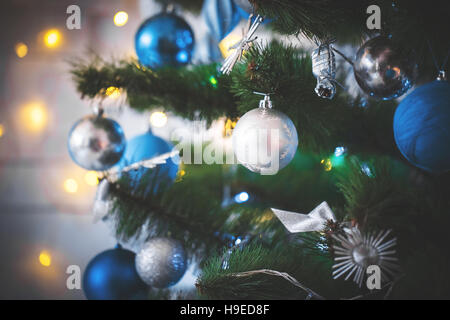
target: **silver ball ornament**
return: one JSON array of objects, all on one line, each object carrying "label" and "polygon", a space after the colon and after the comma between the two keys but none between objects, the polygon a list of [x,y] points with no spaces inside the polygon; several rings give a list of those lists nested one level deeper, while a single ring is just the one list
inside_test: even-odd
[{"label": "silver ball ornament", "polygon": [[165,288],[176,284],[184,274],[186,270],[187,264],[185,252],[180,242],[169,238],[154,238],[145,243],[143,247],[136,256],[136,268],[138,273],[142,280],[150,286],[157,288]]},{"label": "silver ball ornament", "polygon": [[365,93],[375,98],[386,100],[398,98],[410,89],[413,85],[417,75],[417,65],[410,56],[406,56],[399,51],[390,39],[382,36],[379,36],[368,41],[358,50],[355,60],[353,64],[355,77],[358,84]]},{"label": "silver ball ornament", "polygon": [[100,114],[87,116],[76,122],[69,133],[68,144],[69,153],[74,162],[86,170],[104,171],[110,168],[119,162],[125,150],[126,144],[126,140],[122,128],[116,121],[104,117]]},{"label": "silver ball ornament", "polygon": [[270,100],[267,95],[264,100],[261,100],[259,108],[251,110],[241,117],[234,128],[232,136],[233,150],[238,162],[243,165],[251,171],[266,175],[276,174],[281,169],[288,165],[294,156],[298,145],[298,137],[296,129],[290,118],[282,112],[272,109]]}]

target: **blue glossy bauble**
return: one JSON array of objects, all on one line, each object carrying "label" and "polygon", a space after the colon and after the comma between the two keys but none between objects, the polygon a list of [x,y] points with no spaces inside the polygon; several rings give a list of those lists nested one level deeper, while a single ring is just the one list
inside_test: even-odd
[{"label": "blue glossy bauble", "polygon": [[144,65],[153,68],[159,68],[165,66],[179,67],[188,64],[191,60],[195,42],[193,31],[187,23],[182,18],[170,13],[161,13],[146,20],[139,28],[135,37],[135,45],[136,53],[140,62]]},{"label": "blue glossy bauble", "polygon": [[92,300],[118,300],[145,299],[147,293],[148,287],[141,279],[136,271],[135,262],[135,253],[131,251],[121,248],[119,244],[115,249],[107,250],[97,255],[90,261],[85,270],[83,276],[83,290],[87,299]]},{"label": "blue glossy bauble", "polygon": [[406,97],[398,106],[394,117],[394,134],[396,143],[403,156],[411,163],[417,167],[430,172],[438,174],[450,170],[450,84],[446,81],[435,81],[419,87]]},{"label": "blue glossy bauble", "polygon": [[[119,167],[122,168],[129,166],[137,162],[150,159],[159,155],[171,152],[174,148],[170,143],[155,135],[150,130],[144,134],[135,137],[128,141],[124,155],[119,163]],[[154,168],[150,169],[142,167],[138,169],[127,172],[128,177],[130,177],[132,188],[137,188],[144,179],[148,182],[148,189],[144,191],[147,193],[156,189],[159,183],[169,184],[174,181],[177,175],[178,169],[177,159],[168,158],[164,164],[161,164]]]}]

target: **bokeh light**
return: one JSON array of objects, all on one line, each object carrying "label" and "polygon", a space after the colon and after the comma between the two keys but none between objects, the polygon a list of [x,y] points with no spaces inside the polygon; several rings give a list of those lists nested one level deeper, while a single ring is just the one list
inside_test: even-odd
[{"label": "bokeh light", "polygon": [[26,56],[28,52],[28,48],[27,45],[21,42],[20,42],[16,44],[15,49],[16,55],[20,58],[22,58]]},{"label": "bokeh light", "polygon": [[76,180],[71,178],[64,180],[64,182],[63,187],[66,192],[72,194],[77,192],[78,190],[78,184]]},{"label": "bokeh light", "polygon": [[3,137],[5,130],[5,129],[4,125],[0,124],[0,138]]},{"label": "bokeh light", "polygon": [[167,116],[164,112],[158,111],[154,112],[153,112],[150,117],[150,122],[152,126],[160,128],[165,126],[167,122]]},{"label": "bokeh light", "polygon": [[51,30],[47,30],[44,34],[44,41],[45,45],[49,48],[55,48],[59,46],[61,42],[62,37],[61,32],[57,29],[49,29]]},{"label": "bokeh light", "polygon": [[249,194],[246,192],[242,192],[238,194],[234,197],[236,203],[243,203],[249,200]]},{"label": "bokeh light", "polygon": [[39,256],[39,261],[42,266],[49,267],[51,264],[51,256],[49,252],[45,251],[41,251],[40,255]]},{"label": "bokeh light", "polygon": [[128,16],[127,12],[123,11],[118,11],[114,16],[114,23],[117,27],[121,27],[125,25],[128,21]]},{"label": "bokeh light", "polygon": [[329,158],[321,160],[321,163],[325,171],[331,171],[333,166],[332,165],[332,161]]},{"label": "bokeh light", "polygon": [[20,110],[20,115],[21,125],[27,130],[31,132],[39,132],[43,130],[47,126],[48,122],[48,113],[46,108],[43,103],[39,102],[31,102],[24,105]]},{"label": "bokeh light", "polygon": [[341,157],[339,156],[345,155],[345,154],[347,150],[346,148],[342,146],[339,146],[335,148],[335,150],[334,155],[337,157]]},{"label": "bokeh light", "polygon": [[112,86],[111,86],[107,88],[105,92],[106,96],[107,96],[113,99],[116,99],[120,97],[121,93],[119,88]]},{"label": "bokeh light", "polygon": [[91,186],[95,186],[98,185],[99,181],[98,180],[98,176],[97,172],[93,171],[89,171],[85,174],[84,178],[85,182],[89,185]]}]

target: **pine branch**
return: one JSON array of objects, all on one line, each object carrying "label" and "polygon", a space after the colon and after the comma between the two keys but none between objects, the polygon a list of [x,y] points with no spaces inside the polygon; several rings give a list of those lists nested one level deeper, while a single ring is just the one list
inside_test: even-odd
[{"label": "pine branch", "polygon": [[[199,293],[211,299],[304,299],[308,298],[308,292],[282,277],[278,277],[260,272],[255,273],[256,270],[269,269],[284,273],[296,279],[303,287],[313,291],[319,295],[326,295],[330,297],[341,294],[340,290],[349,288],[348,284],[341,281],[332,281],[330,277],[331,263],[329,257],[318,255],[314,257],[303,256],[300,245],[287,245],[270,250],[254,242],[241,250],[235,250],[228,259],[228,269],[223,269],[221,255],[208,259],[196,284]],[[353,293],[358,291],[349,289]],[[248,271],[253,274],[248,275]],[[335,285],[330,288],[330,284]],[[243,274],[247,276],[238,276]]]},{"label": "pine branch", "polygon": [[355,153],[387,153],[399,156],[394,144],[391,126],[393,114],[393,102],[374,102],[371,107],[364,109],[352,105],[344,92],[331,101],[318,98],[314,92],[316,81],[312,74],[311,60],[309,54],[295,48],[273,42],[265,46],[255,46],[248,51],[243,62],[237,65],[230,76],[217,74],[217,65],[199,66],[176,69],[168,68],[155,71],[142,67],[134,61],[121,61],[114,63],[108,63],[96,58],[89,62],[78,62],[73,64],[72,73],[78,89],[82,96],[90,98],[103,97],[107,88],[113,86],[125,89],[130,107],[139,110],[146,110],[163,105],[168,110],[189,119],[202,118],[210,122],[221,116],[234,118],[258,106],[259,97],[252,93],[256,91],[273,93],[274,106],[288,115],[297,127],[299,135],[299,149],[303,152],[327,153],[339,145],[344,145]]},{"label": "pine branch", "polygon": [[123,89],[127,94],[127,100],[131,107],[139,111],[143,111],[162,106],[167,110],[189,119],[205,119],[210,122],[222,116],[238,117],[235,101],[228,89],[230,78],[226,76],[219,76],[216,64],[188,67],[176,69],[172,68],[164,68],[156,71],[143,67],[135,60],[126,61],[106,62],[95,56],[90,61],[80,60],[72,62],[72,75],[82,98],[92,99],[97,98],[104,98],[106,90],[111,86]]},{"label": "pine branch", "polygon": [[347,37],[349,34],[359,36],[361,35],[364,29],[366,16],[365,11],[368,5],[367,1],[353,0],[338,1],[328,0],[252,0],[255,5],[257,13],[270,19],[273,19],[273,25],[275,30],[283,34],[291,34],[295,35],[302,34],[311,39],[316,38],[324,40],[330,37],[343,34]]}]

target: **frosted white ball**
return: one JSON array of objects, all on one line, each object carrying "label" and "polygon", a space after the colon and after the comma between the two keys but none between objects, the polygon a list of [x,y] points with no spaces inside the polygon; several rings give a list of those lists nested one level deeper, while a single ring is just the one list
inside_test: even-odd
[{"label": "frosted white ball", "polygon": [[173,285],[177,283],[185,273],[187,264],[185,252],[182,246],[178,241],[168,238],[153,238],[144,244],[144,246],[136,256],[136,269],[142,280],[150,286],[157,288],[165,288]]},{"label": "frosted white ball", "polygon": [[265,175],[275,174],[281,169],[288,165],[294,156],[298,145],[298,135],[295,126],[289,117],[283,113],[274,109],[268,108],[258,108],[250,111],[240,118],[233,131],[232,139],[233,143],[233,150],[238,162],[250,170]]}]

